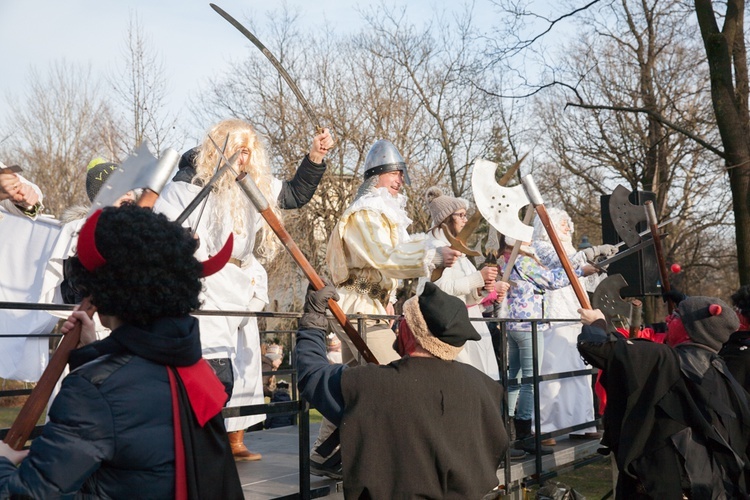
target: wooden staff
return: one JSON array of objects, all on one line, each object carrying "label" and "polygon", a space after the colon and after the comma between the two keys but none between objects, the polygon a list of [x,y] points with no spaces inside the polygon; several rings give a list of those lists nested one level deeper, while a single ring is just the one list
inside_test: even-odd
[{"label": "wooden staff", "polygon": [[[79,321],[72,330],[65,334],[43,372],[39,380],[19,412],[3,441],[15,450],[21,450],[29,438],[48,403],[54,388],[61,376],[68,362],[70,352],[77,348],[80,338],[82,325]],[[137,205],[145,207],[152,207],[159,194],[149,190],[145,190],[144,195],[139,198]],[[97,308],[90,302],[88,298],[84,298],[81,303],[79,309],[87,313],[92,318]]]},{"label": "wooden staff", "polygon": [[571,284],[580,304],[583,309],[592,309],[587,294],[580,283],[564,250],[555,229],[552,224],[543,202],[542,198],[531,175],[527,175],[522,180],[525,189],[528,197],[535,209],[548,235],[557,254],[563,268]]},{"label": "wooden staff", "polygon": [[[648,223],[654,243],[654,247],[658,263],[660,276],[663,292],[668,294],[671,290],[662,243],[659,233],[657,216],[652,201],[649,200],[644,203]],[[667,295],[667,304],[669,315],[673,312],[675,305],[672,299]]]},{"label": "wooden staff", "polygon": [[[236,179],[241,188],[281,241],[295,262],[303,272],[316,291],[322,289],[325,284],[286,230],[253,180],[243,172]],[[368,363],[379,364],[377,360],[357,331],[351,324],[343,311],[335,300],[329,299],[328,304],[329,308],[361,355]]]},{"label": "wooden staff", "polygon": [[[21,450],[33,431],[51,396],[53,390],[67,364],[70,352],[76,348],[80,340],[81,329],[82,325],[79,321],[75,327],[64,336],[54,353],[36,385],[16,417],[3,441],[15,450]],[[91,317],[97,309],[85,298],[81,303],[79,309],[84,311]]]}]

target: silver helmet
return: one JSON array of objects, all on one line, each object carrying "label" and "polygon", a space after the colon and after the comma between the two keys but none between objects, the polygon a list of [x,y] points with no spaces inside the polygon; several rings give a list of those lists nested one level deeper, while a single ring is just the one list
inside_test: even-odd
[{"label": "silver helmet", "polygon": [[389,140],[377,140],[370,149],[366,157],[364,167],[364,179],[367,180],[373,176],[392,171],[403,171],[405,185],[411,185],[404,159],[394,145]]}]

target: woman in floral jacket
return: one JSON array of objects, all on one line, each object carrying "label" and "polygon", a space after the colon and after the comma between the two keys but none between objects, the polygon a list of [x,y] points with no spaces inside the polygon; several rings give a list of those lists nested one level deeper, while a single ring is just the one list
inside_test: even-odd
[{"label": "woman in floral jacket", "polygon": [[[507,312],[502,316],[512,319],[543,319],[543,295],[546,290],[558,289],[569,285],[570,283],[562,267],[550,269],[542,265],[535,256],[528,244],[523,244],[509,279],[516,284],[510,288],[507,294]],[[509,379],[516,379],[520,375],[525,378],[533,375],[534,357],[530,322],[513,322],[508,324],[507,336],[508,348]],[[513,387],[509,385],[508,394],[509,414],[513,417],[518,441],[516,447],[530,453],[535,453],[534,443],[524,439],[531,436],[531,422],[533,407],[533,391],[531,383]],[[503,272],[515,241],[502,235],[499,246],[503,251],[503,259],[497,261]],[[537,367],[541,366],[543,355],[543,341],[542,328],[536,331],[538,349],[537,358]],[[586,267],[575,270],[579,277],[590,270]],[[542,447],[542,454],[552,453],[552,449]]]}]

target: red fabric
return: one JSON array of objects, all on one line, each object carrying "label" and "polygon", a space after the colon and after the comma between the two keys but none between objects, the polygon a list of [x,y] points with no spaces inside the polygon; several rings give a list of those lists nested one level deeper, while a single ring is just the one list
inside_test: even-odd
[{"label": "red fabric", "polygon": [[604,387],[601,382],[601,379],[603,374],[603,370],[598,370],[597,377],[594,389],[596,394],[599,401],[599,407],[598,414],[603,415],[606,409],[607,397],[606,391]]},{"label": "red fabric", "polygon": [[200,426],[204,427],[205,423],[221,411],[227,400],[227,395],[223,385],[205,359],[201,358],[196,364],[186,367],[176,367],[177,371],[188,395],[191,406]]},{"label": "red fabric", "polygon": [[739,311],[737,310],[736,309],[736,313],[740,322],[740,326],[737,331],[749,331],[750,329],[750,320]]},{"label": "red fabric", "polygon": [[660,343],[664,343],[666,333],[656,333],[653,328],[648,327],[641,329],[638,334],[638,338],[646,339],[655,342]]},{"label": "red fabric", "polygon": [[175,500],[185,500],[188,498],[187,489],[187,481],[184,445],[182,435],[182,430],[177,389],[177,382],[174,374],[170,368],[166,367],[169,377],[171,392],[175,450]]},{"label": "red fabric", "polygon": [[674,314],[671,315],[666,318],[667,326],[667,331],[664,343],[672,347],[686,342],[690,342],[691,340],[680,317]]},{"label": "red fabric", "polygon": [[399,322],[399,330],[397,335],[396,348],[397,353],[401,356],[410,355],[416,350],[417,343],[409,326],[404,318],[403,320]]}]

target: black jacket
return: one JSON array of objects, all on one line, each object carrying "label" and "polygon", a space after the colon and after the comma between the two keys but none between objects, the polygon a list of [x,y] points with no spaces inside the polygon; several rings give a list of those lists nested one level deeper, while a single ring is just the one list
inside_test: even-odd
[{"label": "black jacket", "polygon": [[584,327],[578,338],[578,349],[587,362],[603,370],[602,382],[607,392],[607,407],[603,418],[605,431],[602,444],[611,448],[617,462],[619,473],[616,496],[623,498],[681,498],[684,492],[694,499],[731,498],[746,498],[745,476],[749,467],[746,451],[750,436],[750,409],[746,393],[731,375],[726,365],[715,351],[697,343],[685,343],[674,347],[639,339],[616,338],[605,333],[605,323],[601,321]]},{"label": "black jacket", "polygon": [[[316,190],[326,170],[326,164],[324,160],[321,164],[313,163],[306,154],[301,162],[294,176],[291,180],[284,180],[282,186],[278,199],[279,207],[283,209],[296,209],[300,208],[310,201]],[[187,182],[191,182],[196,173],[195,167],[188,161],[181,161],[178,171],[172,181]]]},{"label": "black jacket", "polygon": [[[167,366],[188,367],[198,362],[201,356],[198,323],[193,317],[186,317],[160,320],[145,330],[127,324],[115,329],[109,337],[73,352],[70,360],[72,372],[64,379],[61,390],[50,408],[49,419],[41,435],[32,442],[30,454],[17,469],[6,459],[0,457],[0,498],[27,496],[34,498],[82,498],[90,495],[99,498],[175,498],[175,446],[171,391]],[[226,464],[231,463],[230,487],[240,487],[227,442],[221,453]],[[211,426],[207,425],[196,432],[201,435],[210,432]],[[222,485],[225,478],[207,478]],[[220,412],[211,420],[215,423],[221,421]],[[236,491],[225,494],[237,499]],[[222,498],[220,489],[215,498]]]}]

